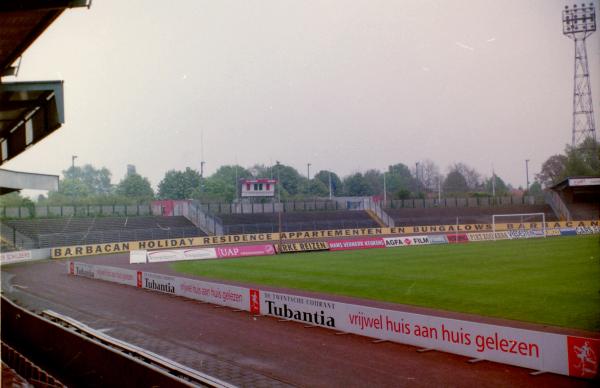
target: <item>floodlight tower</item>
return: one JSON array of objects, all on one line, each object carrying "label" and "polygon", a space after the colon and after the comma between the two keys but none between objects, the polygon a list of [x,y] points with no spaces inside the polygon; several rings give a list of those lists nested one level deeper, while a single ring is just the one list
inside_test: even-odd
[{"label": "floodlight tower", "polygon": [[591,88],[590,84],[586,45],[586,38],[590,36],[596,29],[596,21],[595,8],[593,2],[588,5],[582,4],[578,7],[578,5],[573,5],[570,9],[567,5],[562,13],[563,30],[563,34],[573,40],[575,46],[573,109],[572,140],[572,147],[579,147],[584,140],[590,137],[596,140],[596,135],[593,110]]}]

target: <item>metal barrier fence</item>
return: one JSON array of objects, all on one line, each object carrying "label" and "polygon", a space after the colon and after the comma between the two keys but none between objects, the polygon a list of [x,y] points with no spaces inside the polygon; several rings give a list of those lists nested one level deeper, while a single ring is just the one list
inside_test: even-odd
[{"label": "metal barrier fence", "polygon": [[[228,214],[275,213],[281,210],[285,212],[316,211],[357,210],[354,205],[361,204],[364,197],[341,197],[331,200],[324,200],[320,199],[300,201],[290,201],[279,203],[206,203],[201,204],[194,202],[205,214]],[[7,207],[0,206],[0,218],[9,218],[16,219],[36,217],[41,218],[64,217],[125,216],[142,216],[153,215],[151,206],[147,204],[139,205],[98,205],[64,206]],[[423,208],[446,207],[484,207],[545,204],[544,197],[522,196],[524,197],[514,196],[512,197],[475,197],[428,199],[414,199],[382,201],[378,203],[384,210],[388,208]]]},{"label": "metal barrier fence", "polygon": [[13,228],[1,222],[0,223],[0,242],[7,245],[7,248],[16,249],[34,249],[38,248],[37,241],[17,231]]},{"label": "metal barrier fence", "polygon": [[0,217],[5,218],[19,219],[35,217],[40,218],[80,217],[111,216],[148,216],[152,214],[150,205],[83,205],[79,206],[46,206],[24,207],[0,207]]},{"label": "metal barrier fence", "polygon": [[222,221],[218,217],[214,216],[202,205],[196,201],[189,201],[187,208],[187,214],[184,215],[195,225],[204,231],[205,233],[215,235],[223,235],[223,228]]},{"label": "metal barrier fence", "polygon": [[116,242],[138,241],[147,240],[193,237],[205,235],[200,228],[187,227],[189,228],[150,229],[115,230],[68,233],[60,233],[39,235],[38,248],[45,248],[61,246],[109,243]]}]

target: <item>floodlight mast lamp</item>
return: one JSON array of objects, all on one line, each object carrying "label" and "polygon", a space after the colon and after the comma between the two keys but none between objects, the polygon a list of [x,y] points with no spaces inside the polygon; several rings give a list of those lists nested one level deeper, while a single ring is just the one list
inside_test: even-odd
[{"label": "floodlight mast lamp", "polygon": [[581,4],[580,6],[574,5],[570,8],[566,6],[562,13],[563,33],[565,35],[574,41],[575,49],[574,76],[573,109],[572,140],[572,148],[578,148],[585,139],[590,138],[597,140],[596,135],[587,55],[586,44],[586,40],[592,33],[596,31],[596,17],[594,3],[589,3],[589,5]]}]

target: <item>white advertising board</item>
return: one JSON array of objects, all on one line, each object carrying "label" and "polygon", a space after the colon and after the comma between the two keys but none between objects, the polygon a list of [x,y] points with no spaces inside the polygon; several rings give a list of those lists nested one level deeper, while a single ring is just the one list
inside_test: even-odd
[{"label": "white advertising board", "polygon": [[33,260],[32,256],[31,251],[14,251],[10,252],[0,253],[0,265],[12,264],[17,263],[29,261]]},{"label": "white advertising board", "polygon": [[600,340],[532,330],[399,311],[338,302],[321,298],[310,297],[259,290],[145,272],[73,262],[68,262],[68,272],[73,275],[105,280],[231,307],[255,313],[380,339],[482,359],[543,371],[593,379],[598,373],[598,356],[600,352]]},{"label": "white advertising board", "polygon": [[430,236],[423,235],[419,236],[408,236],[400,237],[384,238],[386,248],[395,247],[401,247],[417,245],[427,245],[431,244],[429,237]]},{"label": "white advertising board", "polygon": [[600,185],[600,178],[577,178],[573,179],[569,179],[569,186],[583,186]]},{"label": "white advertising board", "polygon": [[133,250],[131,251],[130,252],[130,264],[136,264],[147,263],[147,251],[145,250]]},{"label": "white advertising board", "polygon": [[215,259],[217,256],[215,248],[187,248],[189,249],[165,250],[149,251],[147,255],[149,263],[166,262],[177,261],[192,260]]}]

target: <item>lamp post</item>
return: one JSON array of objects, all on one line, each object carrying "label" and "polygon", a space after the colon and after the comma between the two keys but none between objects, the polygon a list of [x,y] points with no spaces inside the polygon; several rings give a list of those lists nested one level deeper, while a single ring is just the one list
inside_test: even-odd
[{"label": "lamp post", "polygon": [[387,199],[387,195],[386,178],[386,173],[384,170],[383,175],[383,196],[384,206],[385,206]]},{"label": "lamp post", "polygon": [[529,181],[528,168],[528,164],[530,160],[528,159],[525,160],[526,172],[526,192],[528,192],[529,188]]},{"label": "lamp post", "polygon": [[419,162],[416,162],[415,176],[416,178],[416,193],[414,194],[418,194],[419,190],[419,169],[418,171],[419,166]]},{"label": "lamp post", "polygon": [[276,161],[277,173],[277,178],[278,196],[278,202],[281,203],[281,190],[280,171],[280,162],[278,161]]},{"label": "lamp post", "polygon": [[278,216],[278,233],[279,247],[281,247],[282,227],[282,214],[283,207],[281,201],[281,191],[280,170],[280,162],[276,160],[277,172],[278,196],[279,207]]},{"label": "lamp post", "polygon": [[310,171],[311,163],[307,163],[307,194],[310,195]]}]

